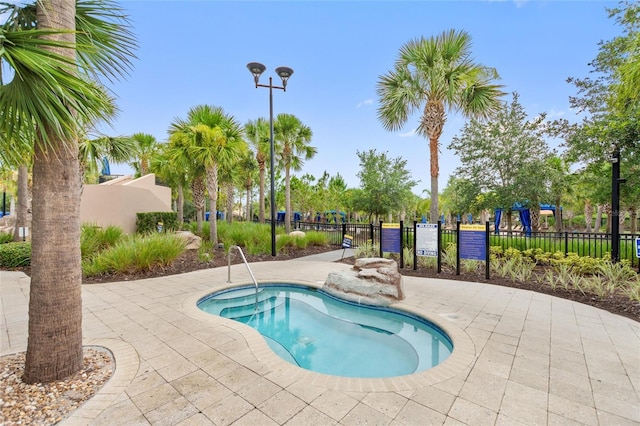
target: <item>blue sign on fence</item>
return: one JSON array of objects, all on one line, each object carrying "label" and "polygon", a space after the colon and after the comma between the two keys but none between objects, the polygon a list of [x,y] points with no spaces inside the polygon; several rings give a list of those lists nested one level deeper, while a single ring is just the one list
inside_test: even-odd
[{"label": "blue sign on fence", "polygon": [[640,258],[640,238],[636,238],[635,240],[636,246],[636,257]]},{"label": "blue sign on fence", "polygon": [[383,252],[400,253],[401,247],[400,241],[401,231],[399,223],[383,223],[381,230],[381,246]]},{"label": "blue sign on fence", "polygon": [[459,234],[460,242],[460,259],[467,259],[485,261],[486,259],[486,234],[485,227],[481,225],[461,225]]}]

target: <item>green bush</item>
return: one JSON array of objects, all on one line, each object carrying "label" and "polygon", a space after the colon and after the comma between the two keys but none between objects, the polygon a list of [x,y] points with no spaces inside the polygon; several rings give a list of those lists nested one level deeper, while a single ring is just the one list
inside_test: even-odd
[{"label": "green bush", "polygon": [[0,244],[3,244],[8,243],[13,241],[13,234],[6,232],[0,232]]},{"label": "green bush", "polygon": [[81,231],[81,251],[83,259],[89,258],[106,249],[114,245],[123,238],[124,234],[123,230],[121,228],[114,226],[108,226],[107,228],[103,229],[97,226],[89,224],[83,224]]},{"label": "green bush", "polygon": [[324,246],[329,244],[329,240],[327,234],[325,233],[314,231],[305,231],[305,239],[309,245]]},{"label": "green bush", "polygon": [[31,257],[31,242],[13,242],[0,245],[0,268],[12,268],[28,266],[30,265]]},{"label": "green bush", "polygon": [[379,245],[373,244],[371,240],[367,240],[365,243],[361,244],[356,248],[355,247],[354,256],[357,258],[364,258],[379,257]]},{"label": "green bush", "polygon": [[109,273],[130,273],[151,270],[155,268],[165,266],[169,264],[185,251],[185,240],[173,234],[160,234],[156,233],[143,236],[135,235],[122,240],[114,246],[107,249],[84,261],[82,265],[84,274],[88,276]]},{"label": "green bush", "polygon": [[162,222],[162,232],[174,231],[179,229],[179,226],[176,212],[146,212],[144,213],[137,213],[136,226],[136,233],[141,234],[158,233],[158,224]]}]

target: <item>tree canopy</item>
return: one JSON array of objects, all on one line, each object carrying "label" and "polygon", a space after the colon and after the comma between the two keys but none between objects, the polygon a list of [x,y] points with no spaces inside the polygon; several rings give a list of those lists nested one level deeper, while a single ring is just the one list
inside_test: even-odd
[{"label": "tree canopy", "polygon": [[360,170],[357,175],[360,180],[360,190],[354,193],[353,203],[356,209],[367,213],[372,216],[378,217],[402,210],[412,198],[412,188],[418,183],[411,178],[411,174],[406,168],[406,161],[400,157],[394,158],[388,157],[387,153],[379,153],[375,150],[356,152],[360,160]]}]

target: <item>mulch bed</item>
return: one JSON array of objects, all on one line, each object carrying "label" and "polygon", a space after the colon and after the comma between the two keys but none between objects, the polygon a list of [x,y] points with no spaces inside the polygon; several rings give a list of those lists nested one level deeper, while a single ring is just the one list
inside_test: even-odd
[{"label": "mulch bed", "polygon": [[[400,269],[401,275],[429,278],[478,282],[515,288],[543,293],[593,306],[640,322],[640,303],[631,300],[625,295],[619,293],[603,299],[595,295],[574,290],[567,290],[560,288],[553,289],[549,286],[533,280],[529,282],[519,282],[492,275],[488,281],[483,272],[454,274],[456,272],[443,266],[443,270],[439,275],[435,269],[419,268],[414,271],[412,267]],[[189,250],[169,265],[148,271],[124,274],[112,274],[83,278],[83,284],[90,284],[143,279],[183,273],[204,269],[223,267],[227,267],[228,260],[223,250],[216,250],[211,260],[207,262],[199,261],[196,250]],[[270,254],[260,255],[244,254],[249,263],[275,260],[279,261],[297,258],[339,249],[335,246],[309,246],[303,249],[290,248],[286,251],[278,254],[274,259]],[[234,253],[231,260],[232,265],[239,263],[243,260],[238,254]],[[343,263],[352,264],[356,260],[352,257],[343,259]],[[21,269],[29,274],[29,268]],[[543,273],[543,268],[536,272]]]}]

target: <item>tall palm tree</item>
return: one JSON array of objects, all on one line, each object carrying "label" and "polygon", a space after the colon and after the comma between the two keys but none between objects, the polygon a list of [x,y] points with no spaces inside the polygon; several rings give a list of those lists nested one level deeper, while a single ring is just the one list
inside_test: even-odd
[{"label": "tall palm tree", "polygon": [[193,108],[188,112],[186,120],[176,119],[170,126],[170,137],[183,140],[186,144],[188,153],[195,165],[203,167],[206,174],[205,182],[210,202],[210,240],[215,246],[218,242],[216,212],[218,193],[218,175],[219,167],[234,164],[246,147],[246,143],[242,138],[242,128],[234,117],[225,113],[222,108],[206,105],[201,105]]},{"label": "tall palm tree", "polygon": [[33,6],[22,9],[2,10],[7,20],[0,28],[4,40],[0,60],[14,71],[15,77],[9,83],[0,85],[0,130],[9,141],[21,134],[29,135],[20,142],[33,147],[33,213],[32,252],[27,353],[23,380],[28,383],[48,382],[66,377],[82,368],[82,319],[80,243],[80,178],[78,156],[78,140],[86,124],[108,118],[109,105],[107,92],[96,82],[100,74],[112,78],[122,75],[128,70],[135,42],[128,30],[128,23],[121,9],[112,1],[76,0],[40,0]]},{"label": "tall palm tree", "polygon": [[177,161],[174,152],[175,147],[170,144],[161,144],[157,153],[151,158],[150,165],[150,171],[155,174],[164,182],[172,188],[176,190],[176,207],[179,225],[184,222],[184,189],[187,184],[188,165],[184,165]]},{"label": "tall palm tree", "polygon": [[291,230],[291,220],[292,216],[290,174],[291,170],[297,171],[301,170],[305,160],[311,159],[317,153],[317,149],[309,144],[312,137],[312,132],[310,128],[303,124],[295,115],[280,113],[274,122],[274,139],[276,142],[276,150],[274,155],[277,157],[279,166],[285,170],[285,230],[288,234]]},{"label": "tall palm tree", "polygon": [[256,172],[258,171],[258,166],[254,154],[251,150],[246,150],[238,162],[238,167],[240,175],[241,185],[245,189],[246,199],[246,210],[245,221],[252,221],[251,206],[252,191],[254,187],[255,183]]},{"label": "tall palm tree", "polygon": [[185,124],[185,131],[174,131],[170,130],[169,143],[165,152],[167,159],[166,163],[179,170],[184,174],[185,182],[189,182],[189,186],[191,193],[192,202],[196,211],[196,217],[197,233],[202,236],[204,213],[204,209],[206,202],[205,195],[206,191],[205,178],[205,168],[195,163],[191,157],[190,149],[191,139],[187,133]]},{"label": "tall palm tree", "polygon": [[245,126],[245,135],[254,149],[259,171],[259,223],[265,223],[265,182],[266,164],[269,160],[270,150],[270,124],[265,118],[258,118],[257,120],[248,122]]},{"label": "tall palm tree", "polygon": [[503,86],[492,84],[492,81],[499,78],[495,69],[474,63],[470,55],[471,37],[464,31],[449,30],[436,37],[412,40],[401,47],[394,70],[379,78],[377,90],[379,97],[378,117],[386,130],[395,131],[401,129],[415,111],[422,109],[416,133],[429,139],[431,192],[431,206],[430,215],[432,222],[438,215],[439,139],[442,133],[446,119],[446,111],[460,112],[466,117],[487,118],[499,109],[500,105],[499,99],[504,93],[499,89]]}]

